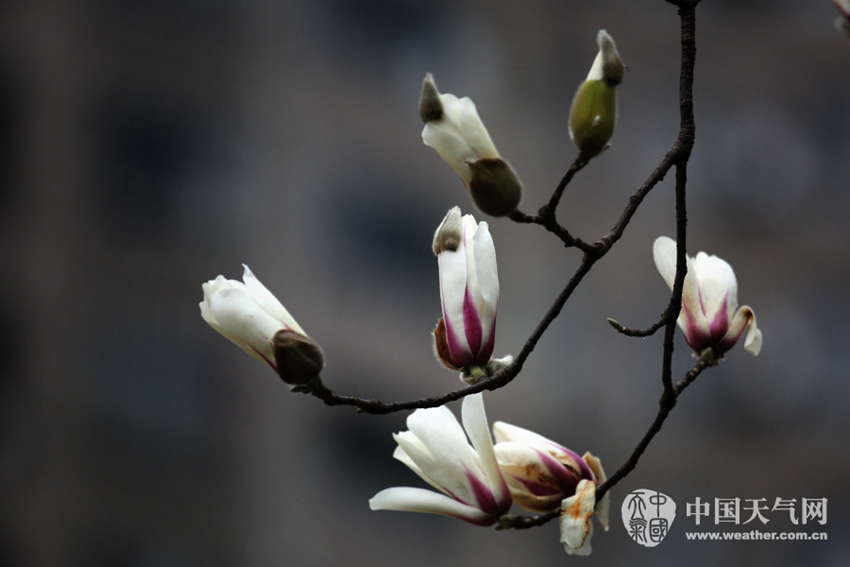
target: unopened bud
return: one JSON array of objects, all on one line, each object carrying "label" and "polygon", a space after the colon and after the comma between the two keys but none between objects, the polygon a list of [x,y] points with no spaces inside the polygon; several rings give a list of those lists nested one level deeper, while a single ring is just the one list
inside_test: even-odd
[{"label": "unopened bud", "polygon": [[449,210],[447,214],[435,233],[433,243],[433,250],[436,256],[445,251],[453,252],[459,249],[463,236],[462,218],[460,208],[456,206]]},{"label": "unopened bud", "polygon": [[585,81],[579,88],[572,103],[569,125],[571,138],[585,160],[596,156],[609,146],[609,142],[613,134],[617,118],[617,103],[615,86],[622,82],[624,67],[612,38],[605,30],[600,30],[597,37],[599,51]]},{"label": "unopened bud", "polygon": [[443,107],[440,98],[440,94],[436,87],[433,77],[431,73],[427,73],[423,81],[419,105],[419,111],[421,119],[425,123],[440,120],[443,115]]},{"label": "unopened bud", "polygon": [[310,382],[317,378],[324,367],[325,362],[322,351],[318,344],[308,337],[289,330],[280,330],[273,336],[272,343],[277,371],[281,379],[286,383],[292,385],[302,385]]},{"label": "unopened bud", "polygon": [[514,171],[503,159],[481,159],[469,164],[471,175],[469,186],[472,198],[479,210],[489,215],[496,217],[506,216],[516,209],[522,197],[522,186]]}]

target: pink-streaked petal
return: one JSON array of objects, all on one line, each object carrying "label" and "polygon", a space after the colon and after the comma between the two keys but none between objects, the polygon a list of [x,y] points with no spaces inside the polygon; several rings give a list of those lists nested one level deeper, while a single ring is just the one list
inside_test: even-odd
[{"label": "pink-streaked petal", "polygon": [[[728,321],[737,309],[737,281],[732,267],[725,261],[715,256],[699,252],[693,262],[694,274],[699,287],[703,313],[709,321],[720,321],[725,322],[711,325],[721,327],[728,325]],[[725,327],[720,335],[725,334]]]},{"label": "pink-streaked petal", "polygon": [[467,275],[466,248],[463,241],[457,251],[443,251],[438,256],[439,272],[442,306],[446,330],[446,340],[454,363],[458,366],[464,366],[474,361],[474,356],[466,337],[465,322]]},{"label": "pink-streaked petal", "polygon": [[593,479],[593,473],[584,460],[575,452],[537,433],[524,428],[503,422],[498,421],[493,424],[493,432],[496,439],[499,444],[507,442],[518,442],[549,455],[562,465],[567,465],[571,468],[578,470],[580,478]]},{"label": "pink-streaked petal", "polygon": [[687,342],[693,349],[698,350],[707,346],[712,342],[710,325],[703,310],[699,286],[695,275],[694,262],[692,258],[688,257],[687,262],[688,271],[685,277],[683,288],[681,312],[677,322],[685,333]]},{"label": "pink-streaked petal", "polygon": [[482,393],[477,393],[465,397],[462,404],[462,418],[465,430],[478,456],[479,462],[496,502],[497,509],[502,513],[508,512],[512,501],[510,492],[499,468],[488,426]]},{"label": "pink-streaked petal", "polygon": [[368,501],[371,510],[387,510],[404,511],[439,514],[457,518],[479,526],[488,526],[493,524],[498,518],[482,511],[474,507],[463,504],[447,496],[429,490],[410,487],[393,487],[381,491]]},{"label": "pink-streaked petal", "polygon": [[[502,442],[495,445],[495,449],[499,465],[509,485],[515,488],[521,488],[535,497],[555,495],[559,496],[557,502],[574,493],[576,486],[581,479],[569,469],[547,452],[541,451],[526,444],[515,442]],[[516,500],[517,490],[513,491]],[[526,506],[518,501],[521,505]]]},{"label": "pink-streaked petal", "polygon": [[747,306],[742,306],[737,310],[727,333],[719,343],[714,348],[721,354],[731,349],[736,343],[746,327],[749,326],[749,330],[745,339],[744,345],[744,349],[755,356],[759,354],[762,344],[762,333],[757,327],[755,314],[752,309]]},{"label": "pink-streaked petal", "polygon": [[470,492],[477,508],[490,515],[499,516],[506,511],[497,500],[488,482],[492,479],[485,478],[480,471],[476,471],[466,470],[467,483],[470,488]]}]

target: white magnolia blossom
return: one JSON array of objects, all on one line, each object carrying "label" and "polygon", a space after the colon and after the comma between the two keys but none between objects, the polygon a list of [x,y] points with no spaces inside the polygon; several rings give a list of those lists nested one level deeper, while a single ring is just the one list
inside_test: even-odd
[{"label": "white magnolia blossom", "polygon": [[201,316],[215,330],[254,357],[267,363],[277,371],[272,340],[278,331],[287,330],[306,336],[305,332],[276,297],[257,279],[248,267],[244,266],[243,282],[227,279],[220,275],[215,279],[203,284],[204,299],[200,304]]},{"label": "white magnolia blossom", "polygon": [[[716,256],[700,252],[694,257],[687,257],[687,273],[684,280],[682,307],[677,322],[684,333],[688,344],[700,357],[710,349],[717,355],[721,355],[732,348],[748,326],[749,328],[744,344],[744,349],[754,355],[758,355],[762,346],[762,332],[758,329],[754,312],[749,306],[738,306],[736,277],[732,268],[728,263]],[[676,269],[676,241],[663,236],[656,239],[653,246],[654,260],[660,273],[672,290]]]},{"label": "white magnolia blossom", "polygon": [[512,502],[510,492],[499,470],[488,428],[482,393],[465,396],[462,406],[463,429],[449,409],[444,407],[415,410],[407,419],[409,430],[393,435],[398,445],[393,455],[439,492],[414,487],[396,487],[383,490],[369,500],[371,510],[390,510],[432,513],[452,516],[480,526],[491,526],[510,509]]},{"label": "white magnolia blossom", "polygon": [[[481,159],[499,159],[500,156],[487,130],[479,116],[475,105],[469,97],[459,98],[452,94],[444,94],[437,92],[430,72],[425,79],[425,87],[433,87],[433,92],[428,91],[428,95],[438,97],[435,107],[439,107],[441,111],[432,115],[426,122],[422,134],[423,142],[428,146],[434,148],[443,160],[451,166],[466,184],[470,185],[472,178],[472,170],[469,165]],[[425,99],[425,90],[423,90],[423,99]],[[423,113],[423,121],[427,117]]]},{"label": "white magnolia blossom", "polygon": [[516,209],[522,197],[522,185],[511,166],[501,158],[471,99],[467,97],[459,98],[452,94],[440,94],[434,82],[433,77],[429,72],[424,79],[420,103],[420,115],[425,124],[422,134],[424,144],[435,149],[442,159],[454,169],[469,189],[474,202],[481,211],[492,216],[506,216]]},{"label": "white magnolia blossom", "polygon": [[457,369],[473,365],[484,366],[489,362],[494,349],[497,307],[499,296],[499,286],[495,247],[486,222],[477,223],[471,214],[462,216],[459,207],[454,207],[448,213],[436,232],[434,240],[434,251],[438,258],[443,324],[435,333],[438,357],[448,368]]},{"label": "white magnolia blossom", "polygon": [[587,462],[575,452],[541,435],[526,429],[498,421],[493,424],[493,433],[496,441],[495,450],[498,463],[511,491],[514,502],[531,511],[544,513],[558,508],[563,499],[574,494],[578,483],[582,480],[596,481],[596,477]]}]

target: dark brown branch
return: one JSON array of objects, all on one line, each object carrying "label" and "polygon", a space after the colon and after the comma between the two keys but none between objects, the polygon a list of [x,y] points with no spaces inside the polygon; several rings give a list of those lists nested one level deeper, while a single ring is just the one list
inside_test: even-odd
[{"label": "dark brown branch", "polygon": [[330,406],[346,405],[355,407],[361,412],[379,415],[420,408],[435,407],[460,399],[468,395],[486,390],[493,390],[503,387],[518,375],[524,363],[548,327],[557,317],[573,292],[598,258],[586,255],[565,287],[561,292],[511,364],[487,378],[481,380],[475,384],[440,396],[402,402],[387,403],[376,400],[338,395],[318,381],[298,390],[311,394]]}]

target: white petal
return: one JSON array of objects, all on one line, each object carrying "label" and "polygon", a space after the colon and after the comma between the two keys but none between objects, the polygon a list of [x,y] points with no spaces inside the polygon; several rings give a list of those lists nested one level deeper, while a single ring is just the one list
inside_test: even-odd
[{"label": "white petal", "polygon": [[[417,410],[407,418],[407,424],[410,429],[409,435],[399,434],[396,439],[400,446],[421,471],[421,476],[428,478],[430,483],[467,502],[473,501],[466,473],[467,469],[474,474],[480,470],[476,456],[456,418],[446,406]],[[417,442],[411,442],[411,437],[415,438]]]},{"label": "white petal", "polygon": [[490,336],[494,331],[500,289],[497,268],[495,247],[487,222],[480,222],[473,238],[473,258],[477,283],[475,296],[478,313],[482,326],[482,343],[487,343]]},{"label": "white petal", "polygon": [[733,269],[727,262],[713,255],[710,256],[703,252],[699,252],[694,261],[694,275],[698,283],[702,307],[708,321],[712,321],[718,316],[727,317],[729,321],[737,309],[737,283]]},{"label": "white petal", "polygon": [[537,433],[524,428],[503,422],[498,421],[493,424],[493,432],[497,442],[516,442],[524,444],[541,451],[551,454],[556,457],[573,453],[569,449]]},{"label": "white petal", "polygon": [[653,248],[653,256],[657,269],[671,290],[674,284],[676,267],[676,242],[670,238],[665,236],[661,236],[654,241]]},{"label": "white petal", "polygon": [[243,279],[246,288],[251,295],[258,304],[273,317],[279,321],[289,329],[299,334],[307,336],[305,332],[282,304],[256,277],[247,265],[243,264],[244,270]]},{"label": "white petal", "polygon": [[493,524],[494,518],[478,509],[461,503],[447,496],[424,489],[409,487],[393,487],[381,491],[369,500],[370,510],[389,510],[431,513],[447,515],[481,525]]},{"label": "white petal", "polygon": [[210,314],[220,326],[219,332],[253,356],[270,363],[273,359],[273,352],[269,341],[277,331],[281,330],[281,323],[260,307],[245,290],[237,287],[229,287],[219,291],[210,297],[208,304]]},{"label": "white petal", "polygon": [[459,128],[477,158],[489,158],[494,159],[500,157],[485,126],[479,116],[476,108],[472,100],[467,97],[459,99],[461,110],[458,118],[459,122]]},{"label": "white petal", "polygon": [[456,344],[463,352],[471,353],[464,329],[464,306],[466,297],[467,279],[466,247],[463,241],[457,251],[444,251],[439,254],[438,259],[440,285],[443,314],[447,328],[447,333],[454,333],[446,336],[451,347],[453,336]]},{"label": "white petal", "polygon": [[465,183],[469,185],[471,178],[471,171],[467,163],[476,161],[475,153],[458,131],[452,124],[441,121],[436,122],[432,121],[426,124],[422,132],[423,142],[430,147],[434,148],[443,160],[452,167]]}]

